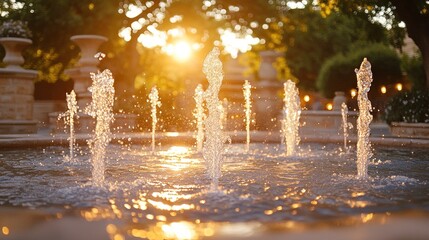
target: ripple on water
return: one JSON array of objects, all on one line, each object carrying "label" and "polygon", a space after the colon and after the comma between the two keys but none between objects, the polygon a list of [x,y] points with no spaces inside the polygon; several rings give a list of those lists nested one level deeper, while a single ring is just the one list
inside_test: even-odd
[{"label": "ripple on water", "polygon": [[[210,188],[211,181],[206,174],[204,159],[192,149],[180,146],[172,148],[165,146],[156,155],[150,154],[139,146],[128,146],[112,145],[107,149],[106,180],[102,187],[91,186],[91,166],[88,154],[77,154],[75,161],[64,161],[63,154],[67,149],[59,147],[48,147],[44,149],[23,149],[2,151],[0,162],[0,204],[4,206],[14,206],[41,209],[51,207],[79,209],[92,208],[104,209],[113,215],[132,218],[139,215],[148,220],[159,215],[164,216],[167,221],[179,220],[226,221],[232,222],[247,221],[257,221],[266,222],[288,220],[311,222],[337,217],[352,216],[363,213],[399,211],[410,209],[426,209],[429,203],[429,190],[427,186],[429,177],[427,153],[422,150],[376,148],[373,163],[369,165],[369,179],[361,180],[356,178],[356,156],[353,148],[344,153],[335,145],[310,144],[300,146],[295,157],[286,157],[280,144],[252,144],[248,153],[242,145],[228,145],[219,185],[216,191]],[[89,150],[83,147],[79,150],[84,153]]]}]

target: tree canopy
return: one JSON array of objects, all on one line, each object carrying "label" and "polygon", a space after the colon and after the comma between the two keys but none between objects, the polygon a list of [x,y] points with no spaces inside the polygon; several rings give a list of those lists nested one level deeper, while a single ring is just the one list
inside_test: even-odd
[{"label": "tree canopy", "polygon": [[[395,29],[387,33],[393,45],[400,46],[403,30],[399,23],[404,20],[408,32],[421,50],[427,80],[429,65],[428,44],[428,3],[424,1],[372,0],[347,1],[343,0],[320,0],[317,6],[308,1],[267,0],[257,0],[250,2],[234,0],[154,0],[150,1],[128,0],[83,0],[79,1],[65,0],[4,0],[1,4],[0,13],[3,19],[19,19],[27,21],[33,33],[33,47],[25,54],[30,68],[41,70],[40,80],[51,81],[68,78],[63,73],[64,69],[74,64],[79,51],[69,40],[72,35],[89,33],[107,36],[110,40],[100,49],[108,55],[101,65],[112,69],[119,82],[133,87],[135,82],[153,82],[179,76],[161,71],[180,71],[186,63],[176,64],[171,54],[172,46],[178,46],[184,39],[194,51],[194,59],[187,62],[197,68],[203,57],[214,45],[220,45],[229,38],[245,38],[251,34],[259,49],[264,48],[272,49],[277,48],[286,50],[286,57],[293,74],[298,77],[304,87],[313,88],[316,76],[324,60],[339,52],[346,52],[350,46],[359,41],[386,42],[385,28]],[[244,48],[248,50],[248,46],[239,42],[234,46],[224,46],[225,50]],[[384,29],[377,23],[384,21]]]},{"label": "tree canopy", "polygon": [[395,29],[400,28],[401,21],[405,24],[407,32],[410,38],[414,40],[421,52],[425,71],[426,87],[429,88],[429,6],[429,2],[422,0],[358,0],[354,1],[340,0],[320,0],[321,10],[327,14],[337,11],[342,11],[349,14],[358,15],[364,15],[373,21],[380,20],[384,22],[387,27]]},{"label": "tree canopy", "polygon": [[[387,30],[380,24],[370,22],[367,18],[353,17],[340,12],[333,13],[327,16],[323,17],[318,9],[314,9],[314,6],[308,6],[303,9],[297,9],[289,12],[286,21],[284,33],[284,43],[287,49],[285,55],[293,74],[299,79],[299,86],[308,89],[315,89],[315,83],[321,67],[324,62],[331,57],[338,54],[344,54],[357,46],[365,47],[365,44],[380,43],[388,44]],[[349,71],[353,72],[353,68]]]}]

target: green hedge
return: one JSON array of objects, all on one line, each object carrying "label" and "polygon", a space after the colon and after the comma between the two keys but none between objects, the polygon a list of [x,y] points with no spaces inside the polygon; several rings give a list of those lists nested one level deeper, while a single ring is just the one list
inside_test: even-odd
[{"label": "green hedge", "polygon": [[402,66],[403,70],[407,73],[408,78],[412,83],[412,88],[415,89],[425,89],[426,87],[426,78],[424,69],[423,64],[422,56],[419,53],[419,55],[412,57],[408,57],[406,54],[402,59]]},{"label": "green hedge", "polygon": [[416,90],[409,92],[401,92],[391,98],[387,104],[385,109],[384,118],[387,123],[396,122],[421,123],[429,123],[429,92],[420,90]]},{"label": "green hedge", "polygon": [[335,91],[343,91],[347,92],[351,89],[357,87],[357,82],[356,75],[354,70],[360,67],[362,60],[366,57],[371,64],[372,67],[373,77],[372,89],[379,89],[381,85],[385,85],[394,83],[401,82],[402,78],[401,67],[401,61],[395,51],[384,45],[380,44],[374,44],[354,51],[352,51],[345,55],[341,54],[336,55],[324,62],[319,73],[317,80],[316,85],[319,90],[325,97],[332,98]]}]

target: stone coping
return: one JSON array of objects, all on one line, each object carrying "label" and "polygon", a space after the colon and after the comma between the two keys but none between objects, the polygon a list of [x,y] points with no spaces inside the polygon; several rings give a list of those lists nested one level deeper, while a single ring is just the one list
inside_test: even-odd
[{"label": "stone coping", "polygon": [[[333,111],[323,110],[302,110],[301,112],[301,116],[327,116],[336,115],[334,116],[340,115],[340,116],[342,115],[341,111],[331,110]],[[358,112],[356,111],[348,111],[348,116],[357,116],[358,114]]]},{"label": "stone coping", "polygon": [[414,123],[398,122],[392,122],[391,125],[394,126],[403,126],[419,128],[427,128],[429,127],[429,123]]},{"label": "stone coping", "polygon": [[[56,134],[52,135],[47,132],[35,134],[8,134],[0,135],[0,149],[44,146],[61,145],[68,146],[68,134]],[[369,139],[373,145],[378,146],[422,148],[429,148],[429,139],[400,138],[391,136],[374,136]],[[165,132],[156,134],[156,143],[167,144],[190,145],[195,144],[194,132]],[[117,133],[112,135],[112,143],[151,144],[151,133]],[[281,143],[280,133],[274,132],[251,131],[251,143]],[[316,143],[343,144],[343,136],[333,136],[329,137],[316,135],[300,135],[301,143]],[[227,132],[231,139],[232,144],[239,143],[244,143],[246,140],[246,132]],[[86,140],[91,138],[90,134],[81,133],[83,134],[76,134],[76,139],[78,144],[86,144]],[[352,136],[348,140],[349,144],[354,144],[358,141],[356,136]]]}]

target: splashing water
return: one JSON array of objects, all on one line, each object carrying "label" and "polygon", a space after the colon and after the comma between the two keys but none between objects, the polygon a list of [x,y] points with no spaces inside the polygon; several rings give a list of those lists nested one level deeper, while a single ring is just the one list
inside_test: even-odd
[{"label": "splashing water", "polygon": [[151,104],[151,108],[152,128],[152,143],[151,148],[152,146],[152,153],[155,153],[155,141],[156,125],[158,121],[157,116],[157,107],[160,107],[161,105],[161,101],[160,103],[159,99],[158,91],[155,85],[151,90],[150,94],[149,95],[149,100]]},{"label": "splashing water", "polygon": [[249,80],[245,80],[245,82],[243,86],[243,91],[245,102],[244,107],[245,105],[246,129],[246,152],[248,152],[250,148],[250,131],[251,111],[251,86],[248,81]]},{"label": "splashing water", "polygon": [[68,139],[69,143],[69,156],[64,158],[67,161],[72,161],[74,158],[75,137],[74,134],[74,117],[78,118],[79,117],[77,114],[78,108],[75,91],[73,89],[70,93],[70,94],[66,93],[66,97],[67,105],[68,110],[64,113],[60,114],[58,118],[64,118],[64,122],[66,126],[69,126],[69,135]]},{"label": "splashing water", "polygon": [[300,103],[299,92],[294,82],[289,80],[284,83],[284,91],[285,95],[284,98],[284,119],[282,123],[282,133],[286,147],[286,156],[293,156],[295,153],[300,140],[298,132],[299,128],[299,122],[301,110]]},{"label": "splashing water", "polygon": [[358,69],[355,70],[357,76],[358,94],[357,101],[358,99],[359,115],[357,122],[358,139],[357,144],[357,166],[358,178],[364,179],[368,176],[367,172],[369,159],[372,157],[371,144],[369,138],[370,132],[370,128],[369,126],[373,118],[371,114],[372,108],[371,103],[367,95],[370,90],[372,80],[371,64],[365,57],[358,71]]},{"label": "splashing water", "polygon": [[204,143],[203,156],[206,162],[209,177],[212,179],[212,187],[217,187],[219,179],[221,175],[221,168],[223,160],[223,146],[226,139],[222,132],[221,121],[221,106],[222,104],[218,97],[223,78],[222,64],[219,58],[220,50],[215,47],[206,57],[203,63],[203,71],[206,76],[209,83],[207,90],[204,92],[204,96],[209,113],[205,121],[206,133],[206,138]]},{"label": "splashing water", "polygon": [[202,152],[204,137],[204,120],[206,116],[204,112],[204,108],[203,104],[204,100],[204,92],[201,84],[198,84],[195,90],[194,99],[196,103],[196,107],[193,114],[196,119],[197,128],[196,141],[197,150],[198,152]]},{"label": "splashing water", "polygon": [[95,73],[91,73],[92,86],[87,89],[92,93],[92,100],[89,106],[85,109],[85,113],[95,118],[96,122],[95,131],[93,137],[88,142],[91,153],[91,159],[93,167],[92,170],[93,184],[98,187],[102,186],[104,182],[104,177],[105,165],[104,160],[106,152],[106,148],[111,139],[110,124],[114,121],[113,108],[115,91],[113,85],[114,81],[111,71],[107,69],[102,72]]},{"label": "splashing water", "polygon": [[348,129],[352,129],[353,127],[353,125],[347,120],[348,116],[348,108],[346,104],[346,103],[343,102],[341,106],[342,119],[342,123],[344,140],[344,149],[346,152],[347,148],[347,139],[349,135],[348,133]]}]

